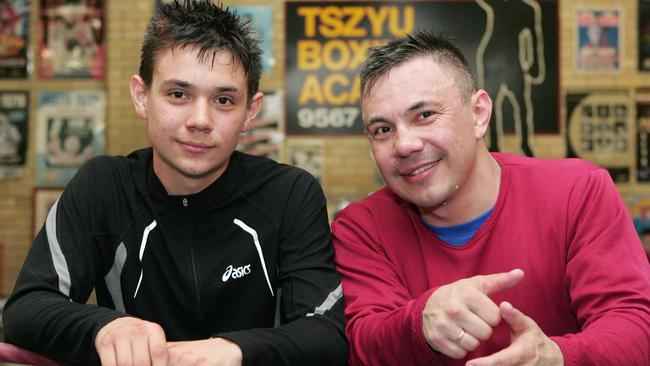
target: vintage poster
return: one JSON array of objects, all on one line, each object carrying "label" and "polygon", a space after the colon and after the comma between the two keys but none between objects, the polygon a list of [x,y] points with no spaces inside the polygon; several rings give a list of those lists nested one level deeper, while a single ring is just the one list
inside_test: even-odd
[{"label": "vintage poster", "polygon": [[534,134],[560,134],[558,87],[558,41],[557,37],[558,15],[558,1],[512,1],[490,0],[460,1],[400,1],[287,1],[286,6],[286,89],[287,134],[297,135],[316,134],[363,134],[360,107],[360,83],[358,72],[369,48],[420,29],[429,29],[435,34],[441,33],[458,45],[476,76],[479,87],[488,90],[494,101],[493,123],[488,138],[492,150],[502,150],[502,136],[515,134],[520,150],[529,155],[534,155]]},{"label": "vintage poster", "polygon": [[231,6],[230,9],[235,11],[246,23],[247,21],[253,32],[253,36],[260,42],[260,47],[262,51],[262,61],[263,73],[269,73],[276,63],[272,48],[272,16],[273,14],[271,6]]},{"label": "vintage poster", "polygon": [[40,0],[40,19],[38,27],[38,76],[43,79],[60,78],[82,78],[103,79],[105,72],[105,53],[103,0]]},{"label": "vintage poster", "polygon": [[607,169],[616,183],[629,182],[631,169],[634,163],[634,133],[635,129],[632,121],[633,109],[633,99],[626,91],[592,91],[581,93],[570,93],[566,95],[567,120],[566,125],[567,157],[581,157]]},{"label": "vintage poster", "polygon": [[620,35],[622,20],[621,10],[615,8],[606,9],[580,8],[576,10],[577,37],[576,52],[576,69],[579,71],[614,71],[619,69],[620,65],[620,40],[622,39]]},{"label": "vintage poster", "polygon": [[103,91],[48,91],[39,93],[38,100],[37,138],[36,175],[37,186],[65,186],[82,164],[94,156],[104,153],[105,143],[104,131],[105,125],[104,119],[105,113],[105,96]]},{"label": "vintage poster", "polygon": [[637,145],[636,154],[636,158],[637,182],[642,183],[650,183],[650,89],[641,89],[637,91],[636,104],[636,141]]},{"label": "vintage poster", "polygon": [[282,161],[283,143],[285,137],[283,132],[284,120],[283,106],[282,102],[283,98],[283,91],[265,91],[263,104],[261,110],[249,129],[241,134],[237,148],[237,150],[250,154],[260,156],[265,156],[278,161]]},{"label": "vintage poster", "polygon": [[324,148],[323,141],[319,139],[293,139],[288,141],[287,148],[288,164],[296,166],[306,170],[314,176],[318,181],[322,183],[324,172]]},{"label": "vintage poster", "polygon": [[29,18],[30,10],[30,0],[5,0],[0,2],[0,78],[26,78],[28,61]]},{"label": "vintage poster", "polygon": [[26,162],[26,158],[28,141],[28,126],[29,122],[28,115],[29,108],[28,104],[29,98],[27,91],[0,91],[0,179],[5,178],[14,178],[22,176]]},{"label": "vintage poster", "polygon": [[639,61],[638,65],[639,71],[650,71],[650,0],[638,0],[638,53]]}]

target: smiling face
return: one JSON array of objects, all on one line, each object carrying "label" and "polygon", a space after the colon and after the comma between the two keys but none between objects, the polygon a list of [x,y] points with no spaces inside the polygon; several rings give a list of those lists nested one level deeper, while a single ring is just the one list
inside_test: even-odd
[{"label": "smiling face", "polygon": [[258,92],[249,103],[247,99],[247,80],[241,64],[234,59],[228,51],[222,50],[216,53],[214,59],[208,54],[203,60],[198,60],[196,50],[190,47],[165,50],[159,57],[154,67],[153,81],[150,88],[146,88],[143,80],[137,74],[131,78],[131,92],[136,111],[140,117],[147,120],[149,136],[153,147],[154,170],[169,194],[189,194],[199,192],[217,179],[227,167],[229,159],[237,144],[240,133],[246,130],[258,111],[263,97]]},{"label": "smiling face", "polygon": [[363,99],[363,115],[372,150],[378,167],[387,184],[397,195],[419,207],[424,212],[435,210],[463,192],[468,193],[467,186],[476,187],[476,162],[479,155],[487,152],[482,141],[488,124],[491,107],[487,94],[481,90],[474,93],[468,102],[464,102],[454,77],[456,71],[434,61],[433,56],[420,56],[394,67],[378,79]]}]

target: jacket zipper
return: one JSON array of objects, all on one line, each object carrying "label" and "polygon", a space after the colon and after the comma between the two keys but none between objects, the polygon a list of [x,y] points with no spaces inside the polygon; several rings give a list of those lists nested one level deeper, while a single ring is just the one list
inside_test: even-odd
[{"label": "jacket zipper", "polygon": [[[195,243],[193,239],[192,230],[188,230],[188,234],[191,260],[192,267],[192,271],[194,283],[197,299],[197,310],[198,320],[199,324],[203,322],[201,296],[199,283],[196,265],[194,249]],[[190,215],[189,203],[187,198],[183,198],[182,203],[185,209],[185,213],[186,219],[188,225],[185,227],[190,228],[192,221]]]}]

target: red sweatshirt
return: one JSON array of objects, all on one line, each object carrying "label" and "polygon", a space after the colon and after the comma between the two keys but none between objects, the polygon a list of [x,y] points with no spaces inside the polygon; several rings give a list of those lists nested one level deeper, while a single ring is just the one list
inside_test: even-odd
[{"label": "red sweatshirt", "polygon": [[571,159],[555,160],[533,159],[503,154],[494,154],[502,169],[500,192],[493,212],[468,243],[460,247],[453,247],[439,240],[423,223],[416,209],[400,200],[388,187],[347,207],[333,223],[337,266],[343,277],[343,290],[346,303],[346,331],[351,347],[351,365],[461,365],[471,359],[492,354],[510,345],[510,329],[504,321],[495,328],[492,337],[461,361],[432,352],[424,338],[422,328],[422,311],[430,293],[438,287],[463,278],[521,268],[526,273],[523,281],[513,288],[491,295],[494,302],[508,301],[533,319],[561,349],[566,365],[650,365],[650,269],[628,213],[607,171],[582,160]]}]

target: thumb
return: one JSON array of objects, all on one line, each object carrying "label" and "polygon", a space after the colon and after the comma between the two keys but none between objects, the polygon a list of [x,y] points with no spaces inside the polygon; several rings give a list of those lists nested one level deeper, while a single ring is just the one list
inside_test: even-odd
[{"label": "thumb", "polygon": [[509,272],[505,272],[482,276],[477,276],[479,287],[484,294],[489,295],[495,292],[511,288],[519,283],[523,279],[524,273],[521,269],[514,269]]},{"label": "thumb", "polygon": [[501,312],[502,317],[512,329],[513,336],[517,336],[523,333],[535,325],[534,321],[523,313],[517,309],[512,306],[509,302],[504,301],[499,305]]}]

